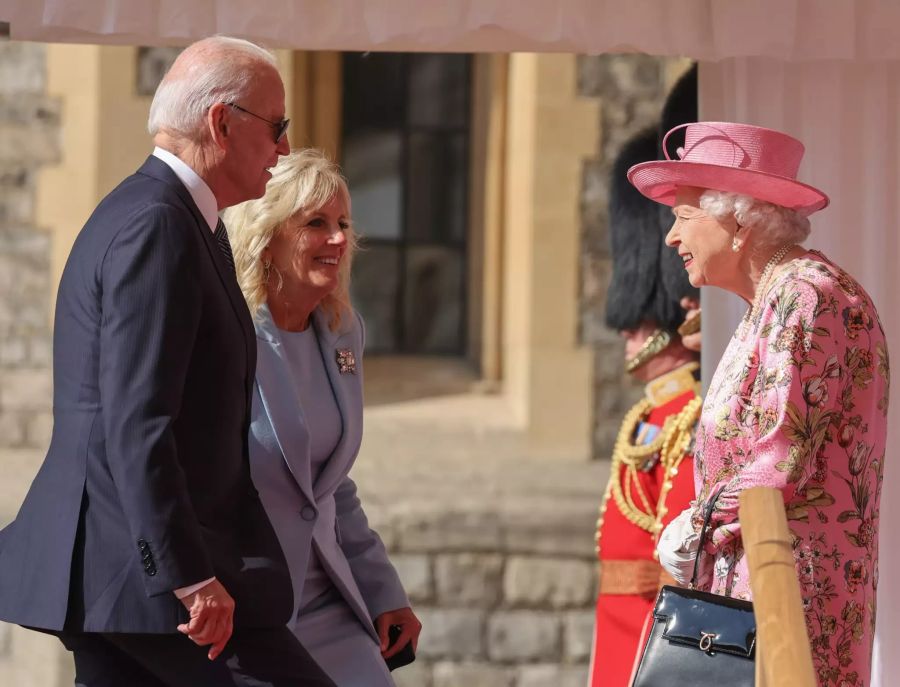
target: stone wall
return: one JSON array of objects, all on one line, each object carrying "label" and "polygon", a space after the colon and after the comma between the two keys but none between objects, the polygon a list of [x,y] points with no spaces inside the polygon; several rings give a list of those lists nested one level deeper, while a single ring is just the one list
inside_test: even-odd
[{"label": "stone wall", "polygon": [[45,95],[44,49],[40,45],[0,41],[0,450],[4,462],[24,460],[24,454],[43,453],[49,441],[51,394],[50,366],[51,356],[48,306],[50,293],[49,233],[36,226],[34,189],[38,168],[59,159],[60,105]]},{"label": "stone wall", "polygon": [[624,345],[617,333],[608,330],[603,323],[606,295],[612,270],[607,227],[608,183],[613,160],[625,142],[643,128],[656,124],[669,87],[687,62],[679,58],[663,58],[644,55],[602,55],[579,57],[579,91],[582,96],[598,98],[600,102],[600,144],[597,156],[584,166],[581,207],[582,215],[582,250],[581,329],[582,341],[594,348],[594,385],[595,391],[593,451],[595,458],[609,457],[623,415],[641,394],[640,388],[632,382],[623,369]]},{"label": "stone wall", "polygon": [[51,425],[51,350],[49,321],[50,273],[50,233],[35,224],[35,177],[41,167],[59,159],[60,106],[45,94],[44,47],[35,44],[0,42],[0,458],[4,473],[2,507],[0,518],[4,521],[15,512],[7,512],[22,499],[14,499],[6,490],[24,491],[18,475],[29,481],[48,444]]},{"label": "stone wall", "polygon": [[[414,668],[396,673],[399,687],[515,687],[585,685],[592,632],[595,567],[584,551],[584,538],[572,550],[562,551],[555,533],[547,532],[544,540],[523,528],[518,534],[518,544],[500,541],[503,529],[508,536],[513,530],[493,516],[467,518],[464,529],[426,522],[408,523],[399,541],[393,542],[393,558],[425,628],[419,658]],[[456,522],[456,518],[446,517],[445,522]]]},{"label": "stone wall", "polygon": [[[591,647],[596,578],[593,537],[598,503],[608,472],[607,460],[579,463],[525,458],[512,435],[482,427],[480,432],[454,421],[454,399],[431,399],[429,412],[413,417],[401,404],[367,408],[364,444],[353,473],[371,523],[384,539],[423,625],[417,662],[394,673],[399,687],[585,687]],[[484,401],[484,415],[493,415],[489,401]]]},{"label": "stone wall", "polygon": [[[46,228],[38,226],[35,211],[36,177],[41,167],[60,159],[60,103],[46,95],[45,48],[39,44],[17,43],[0,39],[0,475],[0,527],[13,517],[47,449],[52,425],[51,411],[52,395],[49,307],[51,283],[50,236]],[[0,685],[51,687],[71,682],[69,661],[57,640],[0,623]]]}]

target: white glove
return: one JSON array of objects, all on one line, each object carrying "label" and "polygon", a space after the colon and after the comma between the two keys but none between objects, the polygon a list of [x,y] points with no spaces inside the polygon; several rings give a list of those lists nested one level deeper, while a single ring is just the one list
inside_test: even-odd
[{"label": "white glove", "polygon": [[663,531],[657,543],[657,550],[659,562],[662,566],[676,581],[680,586],[686,586],[690,581],[699,545],[699,535],[695,533],[691,523],[692,509],[686,509],[669,523]]}]

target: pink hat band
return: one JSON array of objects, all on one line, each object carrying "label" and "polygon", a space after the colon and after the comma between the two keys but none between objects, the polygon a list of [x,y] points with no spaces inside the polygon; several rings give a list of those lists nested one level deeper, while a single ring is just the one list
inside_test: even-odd
[{"label": "pink hat band", "polygon": [[667,159],[671,159],[665,146],[669,136],[680,128],[687,128],[683,152],[679,156],[682,161],[706,163],[773,174],[795,179],[805,150],[804,146],[799,140],[777,131],[753,127],[732,127],[724,130],[712,123],[698,123],[693,125],[688,124],[673,128],[665,136],[662,146]]},{"label": "pink hat band", "polygon": [[[689,186],[738,193],[786,207],[808,214],[828,205],[828,197],[819,190],[796,180],[797,173],[804,154],[804,146],[799,140],[781,132],[751,125],[732,123],[703,122],[682,125],[669,131],[662,142],[666,159],[637,164],[628,171],[628,178],[642,194],[661,203],[673,205],[678,186]],[[680,159],[670,159],[666,144],[671,133],[685,127],[685,145],[677,151]]]}]

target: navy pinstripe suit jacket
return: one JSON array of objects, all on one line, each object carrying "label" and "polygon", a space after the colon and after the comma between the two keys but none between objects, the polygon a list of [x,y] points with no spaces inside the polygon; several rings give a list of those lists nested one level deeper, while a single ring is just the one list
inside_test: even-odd
[{"label": "navy pinstripe suit jacket", "polygon": [[101,202],[74,243],[59,286],[54,333],[54,425],[50,449],[14,522],[0,534],[0,619],[46,630],[171,633],[187,616],[172,590],[216,576],[235,599],[237,627],[283,626],[293,607],[291,584],[284,557],[250,479],[247,440],[251,392],[256,362],[255,336],[252,322],[235,279],[186,188],[163,162],[151,156],[136,174],[125,180]]}]

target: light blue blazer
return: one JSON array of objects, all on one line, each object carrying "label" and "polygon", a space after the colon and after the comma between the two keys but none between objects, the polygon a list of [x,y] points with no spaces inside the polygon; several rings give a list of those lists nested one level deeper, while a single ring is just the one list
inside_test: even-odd
[{"label": "light blue blazer", "polygon": [[[290,568],[294,595],[293,624],[297,618],[311,547],[315,539],[325,570],[366,629],[377,639],[373,622],[381,613],[410,605],[400,580],[389,560],[381,538],[369,528],[355,485],[348,475],[360,448],[363,424],[363,369],[364,327],[357,313],[345,319],[339,332],[328,329],[327,315],[318,308],[311,319],[332,388],[322,390],[322,394],[333,393],[342,417],[343,431],[338,444],[315,483],[310,483],[310,439],[303,408],[297,395],[279,335],[267,308],[263,305],[256,318],[258,355],[249,440],[251,471],[256,488],[277,535]],[[339,371],[338,351],[349,351],[355,360],[355,373]]]}]

